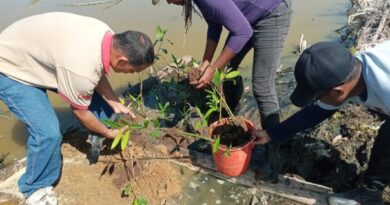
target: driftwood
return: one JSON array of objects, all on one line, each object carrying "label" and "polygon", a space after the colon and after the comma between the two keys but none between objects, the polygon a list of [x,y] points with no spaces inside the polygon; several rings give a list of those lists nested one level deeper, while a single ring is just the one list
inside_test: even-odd
[{"label": "driftwood", "polygon": [[390,1],[386,0],[351,0],[352,6],[348,12],[348,16],[349,14],[347,25],[338,31],[344,31],[342,39],[343,38],[346,44],[351,47],[355,47],[357,51],[358,50],[363,50],[386,40],[390,39]]}]

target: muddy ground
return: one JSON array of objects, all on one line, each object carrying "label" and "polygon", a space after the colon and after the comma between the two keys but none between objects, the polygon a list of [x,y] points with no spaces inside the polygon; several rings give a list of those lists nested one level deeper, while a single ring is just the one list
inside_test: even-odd
[{"label": "muddy ground", "polygon": [[[152,139],[149,129],[141,130],[134,132],[131,138],[131,145],[123,152],[110,149],[111,142],[106,143],[97,164],[90,164],[87,157],[90,147],[86,132],[78,129],[65,133],[62,149],[64,164],[61,178],[55,189],[61,204],[131,204],[136,197],[146,199],[151,204],[182,204],[186,195],[190,194],[187,188],[189,182],[183,179],[183,170],[179,169],[169,161],[173,159],[184,162],[190,162],[190,156],[184,156],[182,151],[190,148],[199,151],[210,154],[210,146],[202,147],[194,147],[195,140],[181,137],[173,130],[160,135],[156,140]],[[318,126],[282,143],[276,155],[270,160],[280,166],[280,173],[285,174],[330,187],[336,192],[351,189],[360,183],[362,174],[366,168],[372,146],[379,126],[382,120],[377,114],[354,105],[349,105],[338,112]],[[157,95],[161,105],[170,102],[171,108],[166,114],[167,119],[160,122],[164,127],[176,127],[181,130],[193,130],[195,122],[200,120],[198,116],[191,114],[184,115],[181,107],[191,101],[205,102],[199,99],[200,95],[198,91],[193,94],[193,89],[186,81],[178,83],[167,81],[158,86],[156,79],[144,80],[144,103],[149,117],[160,115],[156,100]],[[259,122],[257,107],[254,102],[250,89],[246,86],[245,93],[236,112],[247,117],[258,127]],[[250,200],[259,199],[258,204],[295,204],[297,203],[276,196],[264,193],[256,193],[240,199],[238,204],[250,204]],[[252,169],[261,168],[264,158],[264,146],[256,146],[251,165]],[[0,181],[14,173],[17,168],[1,169],[0,176]],[[297,111],[295,107],[288,106],[283,109],[283,119]],[[390,192],[388,188],[382,196],[386,201],[390,202]],[[239,191],[233,192],[233,196],[245,193],[249,189],[243,188]],[[135,86],[129,92],[137,93],[139,86]],[[131,191],[126,194],[122,193],[126,186]],[[287,95],[281,95],[280,102],[284,102]],[[289,87],[282,91],[287,93],[291,91]],[[0,198],[9,198],[9,196],[0,195]],[[191,204],[204,204],[196,201]],[[13,192],[18,192],[15,186]],[[235,200],[230,204],[237,204]],[[142,117],[137,118],[142,121]]]},{"label": "muddy ground", "polygon": [[[90,148],[86,131],[75,130],[65,134],[62,149],[64,164],[61,178],[55,189],[61,204],[131,204],[136,197],[145,198],[151,204],[183,204],[183,198],[188,194],[188,181],[184,180],[182,171],[169,161],[173,159],[184,162],[189,162],[191,158],[182,154],[181,150],[186,149],[191,145],[196,144],[194,140],[178,136],[173,132],[161,136],[156,140],[151,138],[150,133],[144,132],[135,132],[132,137],[132,145],[123,152],[110,150],[111,142],[106,143],[97,164],[90,164],[87,158],[87,154]],[[350,105],[341,110],[317,127],[301,134],[283,143],[280,147],[277,158],[281,168],[280,173],[289,175],[312,182],[328,186],[337,192],[347,190],[357,185],[361,180],[362,174],[367,167],[370,151],[382,118],[376,114],[354,105]],[[299,204],[279,197],[264,193],[257,193],[258,204]],[[263,147],[256,147],[254,161],[258,158],[263,158]],[[1,169],[2,180],[16,170]],[[382,197],[390,203],[390,191],[388,187]],[[250,204],[253,196],[242,199],[239,204]],[[289,108],[284,111],[285,117],[296,111],[296,108]],[[129,196],[125,196],[123,191],[126,186],[130,188]],[[203,149],[197,149],[209,154],[211,147]],[[0,194],[0,199],[11,197]],[[245,192],[248,188],[242,188],[241,192]],[[10,202],[4,203],[0,204],[13,204]],[[238,204],[233,200],[231,204]],[[195,202],[191,204],[203,204]],[[17,192],[16,186],[13,191]],[[252,166],[256,166],[253,161]]]},{"label": "muddy ground", "polygon": [[[97,164],[91,164],[87,158],[87,154],[90,148],[86,132],[77,131],[65,136],[62,147],[63,165],[61,178],[54,189],[59,199],[59,204],[65,205],[86,204],[99,204],[103,205],[122,204],[132,204],[135,197],[147,199],[148,204],[156,205],[163,204],[169,205],[190,204],[220,204],[219,199],[211,203],[202,203],[198,201],[189,202],[188,195],[201,200],[207,201],[215,197],[207,195],[220,191],[212,189],[203,196],[189,192],[188,186],[196,190],[199,185],[183,177],[188,170],[184,167],[180,167],[169,161],[173,159],[184,163],[190,161],[189,155],[184,157],[179,147],[186,147],[194,141],[183,141],[178,137],[169,136],[154,140],[147,136],[135,134],[132,139],[132,146],[121,155],[119,150],[113,152],[110,148],[110,143],[106,144]],[[260,192],[254,192],[246,187],[239,187],[228,191],[228,195],[224,194],[216,197],[231,197],[231,204],[298,204],[289,200],[284,199],[277,196]],[[0,205],[9,205],[23,203],[23,200],[16,198],[11,195],[0,194]],[[124,187],[129,187],[132,192],[127,196],[123,194]],[[4,179],[16,170],[8,170],[7,173],[2,172]],[[201,178],[201,173],[193,172],[191,178],[197,177]],[[14,185],[11,191],[17,194],[17,189]],[[135,157],[131,162],[130,149]],[[133,170],[130,164],[134,165]],[[207,179],[211,177],[202,177]]]}]

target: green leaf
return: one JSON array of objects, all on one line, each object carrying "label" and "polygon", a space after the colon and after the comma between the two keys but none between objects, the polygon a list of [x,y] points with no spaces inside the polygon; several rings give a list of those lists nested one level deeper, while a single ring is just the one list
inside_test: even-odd
[{"label": "green leaf", "polygon": [[202,118],[203,118],[203,114],[200,109],[199,107],[195,107],[195,110],[199,117]]},{"label": "green leaf", "polygon": [[111,121],[107,119],[104,119],[103,122],[106,126],[110,127],[115,129],[120,127],[118,123]]},{"label": "green leaf", "polygon": [[169,53],[168,52],[168,50],[164,48],[161,48],[161,51],[165,54]]},{"label": "green leaf", "polygon": [[237,77],[239,75],[239,71],[231,71],[233,72],[229,72],[225,77],[227,79],[231,79]]},{"label": "green leaf", "polygon": [[168,101],[164,106],[164,111],[166,111],[170,104]]},{"label": "green leaf", "polygon": [[205,117],[207,120],[209,116],[214,112],[218,111],[218,109],[212,108],[211,108],[206,112]]},{"label": "green leaf", "polygon": [[142,198],[136,198],[133,203],[133,205],[148,205],[148,203],[146,199]]},{"label": "green leaf", "polygon": [[179,63],[175,55],[172,54],[172,58],[174,63],[177,65],[179,65]]},{"label": "green leaf", "polygon": [[219,86],[221,82],[221,78],[220,71],[218,70],[216,70],[214,74],[212,82],[217,86]]},{"label": "green leaf", "polygon": [[132,190],[130,186],[131,185],[127,185],[127,186],[123,188],[122,192],[123,196],[127,196],[126,197],[130,196],[131,192],[132,194]]},{"label": "green leaf", "polygon": [[213,100],[215,103],[219,103],[220,100],[219,99],[217,95],[212,95]]},{"label": "green leaf", "polygon": [[148,128],[148,127],[150,123],[150,119],[148,118],[146,118],[143,123],[143,128]]},{"label": "green leaf", "polygon": [[162,41],[164,37],[165,33],[165,32],[160,26],[159,24],[156,28],[156,32],[155,36],[157,41]]},{"label": "green leaf", "polygon": [[[211,95],[214,94],[214,91],[213,91],[209,89],[205,89],[205,93],[206,92]],[[207,95],[206,97],[208,97]]]},{"label": "green leaf", "polygon": [[226,157],[231,156],[230,149],[231,151],[232,145],[231,143],[229,147],[226,151],[225,153],[224,151],[224,157]]},{"label": "green leaf", "polygon": [[199,64],[193,57],[191,63],[192,61],[192,67],[195,68],[199,67]]},{"label": "green leaf", "polygon": [[160,122],[157,118],[155,120],[154,118],[153,124],[154,122],[154,127],[158,128],[161,127]]},{"label": "green leaf", "polygon": [[220,143],[220,137],[219,135],[215,141],[214,140],[213,149],[213,153],[216,153],[218,150]]},{"label": "green leaf", "polygon": [[202,121],[202,125],[205,126],[207,126],[208,123],[206,119],[203,119]]},{"label": "green leaf", "polygon": [[116,136],[111,146],[111,149],[114,149],[118,144],[122,137],[122,131],[119,131],[118,135]]},{"label": "green leaf", "polygon": [[130,130],[127,130],[122,139],[121,144],[121,149],[122,151],[125,150],[125,149],[127,146],[129,140],[130,134]]},{"label": "green leaf", "polygon": [[130,125],[129,126],[131,125],[126,121],[127,120],[121,119],[119,120],[118,121],[118,122],[121,126],[122,127],[126,125]]},{"label": "green leaf", "polygon": [[129,128],[134,129],[143,129],[144,128],[144,124],[142,123],[133,123],[135,124],[131,124],[130,123]]},{"label": "green leaf", "polygon": [[129,94],[128,97],[132,100],[130,101],[137,102],[137,100],[133,95]]},{"label": "green leaf", "polygon": [[155,130],[151,133],[152,139],[156,140],[160,133],[160,131],[159,130]]},{"label": "green leaf", "polygon": [[120,103],[123,105],[125,104],[125,100],[123,98],[119,98]]},{"label": "green leaf", "polygon": [[200,129],[202,125],[200,121],[199,121],[195,123],[194,129],[196,130]]}]

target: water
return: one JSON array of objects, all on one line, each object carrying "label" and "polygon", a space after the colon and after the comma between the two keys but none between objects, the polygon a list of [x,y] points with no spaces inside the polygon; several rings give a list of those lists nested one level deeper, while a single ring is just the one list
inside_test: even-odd
[{"label": "water", "polygon": [[180,204],[194,205],[233,204],[249,204],[252,197],[252,194],[247,187],[245,187],[223,180],[214,177],[210,175],[204,174],[197,172],[181,167],[177,167],[182,174],[181,178],[183,187],[183,193],[188,193],[183,195],[183,197],[179,200]]},{"label": "water", "polygon": [[[154,39],[154,33],[156,25],[160,25],[169,30],[167,36],[175,45],[163,45],[169,52],[179,56],[190,54],[198,59],[202,58],[205,42],[207,25],[198,16],[194,15],[193,24],[188,33],[184,34],[184,23],[181,14],[181,7],[169,5],[164,1],[157,6],[153,6],[149,0],[131,0],[109,1],[112,3],[86,6],[69,6],[73,4],[85,3],[94,1],[58,0],[20,0],[16,1],[0,0],[0,31],[18,19],[43,12],[56,11],[70,12],[95,17],[104,21],[113,28],[113,30],[119,32],[127,30],[139,30],[144,32]],[[300,35],[304,34],[308,44],[323,40],[337,39],[337,34],[333,31],[345,24],[346,20],[345,12],[349,6],[349,0],[293,0],[293,7],[294,12],[292,23],[282,58],[283,68],[291,67],[298,57],[292,53],[295,44],[299,43]],[[2,155],[6,155],[5,164],[25,156],[25,148],[27,131],[24,125],[15,119],[7,119],[11,115],[6,108],[0,101],[0,160]],[[54,94],[49,92],[49,97],[56,111],[61,123],[61,129],[65,130],[75,122],[67,103]],[[129,82],[135,83],[147,76],[147,71],[139,75],[112,74],[109,78],[115,90],[119,94],[127,88]],[[253,56],[249,53],[242,63],[244,75],[250,76],[250,64]],[[158,62],[156,67],[162,67],[165,62]],[[221,39],[227,35],[225,31]],[[113,2],[119,2],[115,6]],[[222,49],[219,47],[218,52]]]}]

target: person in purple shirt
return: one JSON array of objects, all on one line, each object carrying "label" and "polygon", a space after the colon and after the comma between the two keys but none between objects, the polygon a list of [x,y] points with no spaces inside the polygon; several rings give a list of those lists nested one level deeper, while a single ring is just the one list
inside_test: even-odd
[{"label": "person in purple shirt", "polygon": [[[201,78],[191,84],[200,89],[206,87],[211,82],[216,69],[224,69],[226,65],[233,70],[236,70],[247,53],[253,48],[254,50],[252,73],[252,79],[253,93],[257,103],[260,115],[261,126],[263,129],[272,127],[279,123],[279,105],[276,93],[275,84],[276,71],[279,66],[281,55],[288,32],[292,15],[291,0],[166,0],[168,4],[182,5],[186,31],[189,29],[192,21],[192,14],[195,10],[194,5],[199,9],[208,25],[206,46],[200,68],[203,74]],[[261,179],[271,182],[276,182],[281,167],[277,159],[277,151],[280,144],[272,142],[266,145],[266,155],[267,161],[265,174]],[[224,82],[223,88],[226,100],[231,110],[235,109],[243,93],[243,81],[241,76],[237,76],[233,81]],[[214,54],[218,44],[223,27],[229,31],[224,47],[220,55],[213,61]],[[159,0],[151,0],[154,5],[159,3]]]},{"label": "person in purple shirt", "polygon": [[[276,94],[274,79],[278,68],[284,43],[289,29],[291,16],[292,12],[291,7],[291,0],[179,0],[166,0],[168,4],[182,5],[186,31],[191,25],[192,14],[195,10],[193,6],[196,5],[202,14],[208,25],[207,40],[202,63],[200,67],[203,74],[201,78],[194,82],[190,82],[197,88],[205,88],[211,81],[216,69],[223,69],[227,64],[234,69],[238,69],[240,63],[251,48],[254,48],[252,79],[253,89],[253,93],[258,105],[261,119],[261,124],[263,128],[271,127],[279,122],[279,106]],[[243,92],[243,84],[242,77],[238,76],[235,80],[235,84],[231,81],[225,82],[224,86],[225,96],[230,108],[234,110],[240,99]],[[230,31],[224,47],[220,55],[213,61],[213,57],[218,44],[223,27]],[[153,0],[152,3],[157,4],[160,0]]]}]

